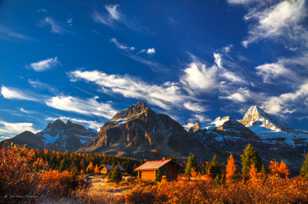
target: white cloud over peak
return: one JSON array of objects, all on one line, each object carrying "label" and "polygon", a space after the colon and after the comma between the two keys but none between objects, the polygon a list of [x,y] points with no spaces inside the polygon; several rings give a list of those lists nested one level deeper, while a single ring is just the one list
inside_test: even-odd
[{"label": "white cloud over peak", "polygon": [[243,45],[246,47],[251,43],[257,40],[267,38],[271,38],[281,36],[286,37],[284,36],[290,37],[289,34],[295,33],[296,29],[298,29],[298,25],[301,21],[307,14],[305,7],[305,0],[284,0],[268,8],[262,10],[254,9],[245,16],[245,20],[254,22],[251,27],[249,31],[249,35],[247,39],[243,41]]},{"label": "white cloud over peak", "polygon": [[22,133],[24,131],[30,131],[35,133],[39,131],[39,130],[34,127],[33,123],[23,122],[12,122],[0,121],[0,139],[7,139],[17,135],[18,134]]},{"label": "white cloud over peak", "polygon": [[113,116],[114,116],[117,111],[108,103],[102,103],[98,102],[95,98],[87,99],[81,99],[76,97],[70,96],[55,96],[46,100],[45,103],[47,106],[60,110],[64,111],[73,112],[85,115],[100,116],[109,119]]},{"label": "white cloud over peak", "polygon": [[143,81],[127,76],[108,74],[103,72],[97,71],[80,71],[79,70],[71,72],[71,76],[75,79],[80,79],[94,83],[98,85],[104,91],[111,91],[115,93],[119,94],[125,97],[139,99],[147,101],[149,103],[157,106],[167,110],[173,105],[177,105],[182,104],[185,97],[181,92],[180,88],[174,83],[167,83],[160,86],[156,85],[149,84]]},{"label": "white cloud over peak", "polygon": [[60,62],[57,57],[53,57],[55,58],[50,58],[46,59],[36,62],[31,63],[30,66],[32,69],[38,72],[44,71],[52,68],[60,64]]},{"label": "white cloud over peak", "polygon": [[230,100],[236,103],[244,103],[251,98],[251,93],[248,89],[244,88],[239,88],[238,90],[232,93],[227,96],[222,96],[221,98]]},{"label": "white cloud over peak", "polygon": [[37,101],[39,100],[30,94],[25,93],[25,92],[18,89],[13,88],[9,87],[3,86],[1,88],[0,94],[1,92],[2,97],[6,98],[4,99],[9,99],[9,100],[13,99],[22,100],[33,101]]},{"label": "white cloud over peak", "polygon": [[186,109],[191,111],[194,112],[198,113],[199,112],[203,112],[205,111],[205,107],[203,105],[193,102],[189,101],[187,102],[186,102],[183,104]]}]

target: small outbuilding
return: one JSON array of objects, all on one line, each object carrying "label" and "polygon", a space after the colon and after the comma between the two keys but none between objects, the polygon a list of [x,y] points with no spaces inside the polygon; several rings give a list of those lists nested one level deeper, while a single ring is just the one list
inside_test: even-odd
[{"label": "small outbuilding", "polygon": [[164,160],[159,160],[147,161],[143,164],[135,169],[138,173],[138,178],[144,181],[154,181],[161,180],[162,177],[164,177],[169,181],[174,180],[176,179],[178,174],[179,166],[174,160],[170,159],[162,159]]}]

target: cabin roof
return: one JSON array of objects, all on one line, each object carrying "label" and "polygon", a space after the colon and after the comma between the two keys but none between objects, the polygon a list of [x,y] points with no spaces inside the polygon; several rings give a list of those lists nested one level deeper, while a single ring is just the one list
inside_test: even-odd
[{"label": "cabin roof", "polygon": [[165,165],[171,161],[173,160],[171,159],[168,159],[164,160],[159,160],[147,161],[135,169],[135,171],[150,170],[155,170],[160,168]]}]

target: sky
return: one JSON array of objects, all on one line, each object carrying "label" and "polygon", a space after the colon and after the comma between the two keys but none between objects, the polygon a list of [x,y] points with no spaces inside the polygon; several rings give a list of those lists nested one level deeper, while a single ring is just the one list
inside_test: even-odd
[{"label": "sky", "polygon": [[36,132],[46,127],[47,123],[57,118],[74,121],[95,129],[99,128],[117,112],[139,101],[144,101],[156,111],[167,114],[186,126],[198,120],[204,127],[218,116],[230,115],[233,119],[240,119],[249,106],[256,105],[271,114],[283,119],[292,128],[308,129],[308,6],[306,0],[287,0],[283,1],[269,0],[213,0],[209,1],[189,0],[148,1],[136,0],[129,1],[73,0],[54,1],[50,0],[0,0],[0,140],[11,137],[25,130]]}]

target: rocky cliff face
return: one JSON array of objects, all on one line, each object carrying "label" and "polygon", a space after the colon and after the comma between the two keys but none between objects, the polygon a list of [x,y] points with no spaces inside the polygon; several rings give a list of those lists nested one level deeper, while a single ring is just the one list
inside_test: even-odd
[{"label": "rocky cliff face", "polygon": [[113,118],[102,127],[95,142],[86,148],[82,149],[84,151],[97,151],[104,152],[108,154],[131,156],[141,158],[158,158],[162,156],[168,156],[181,157],[191,153],[202,156],[204,149],[200,142],[190,137],[183,127],[173,119],[166,115],[156,113],[146,105],[143,103],[139,103],[124,110],[115,115]]},{"label": "rocky cliff face", "polygon": [[73,123],[70,121],[65,122],[59,119],[49,123],[45,129],[35,134],[31,132],[26,131],[18,135],[13,138],[3,141],[2,143],[8,143],[12,142],[16,144],[25,145],[34,148],[42,149],[45,148],[53,150],[68,151],[75,151],[82,147],[82,146],[87,144],[93,141],[97,133],[94,131],[86,128],[81,125]]}]

